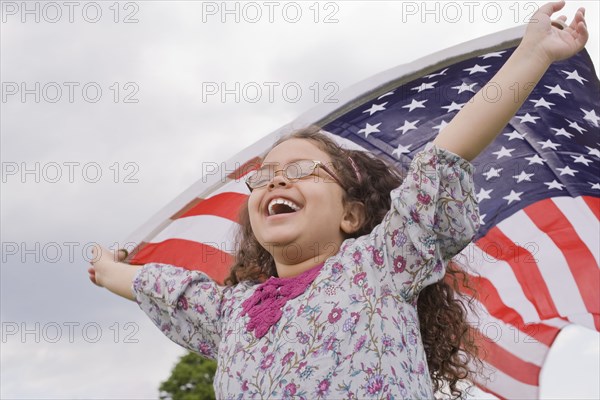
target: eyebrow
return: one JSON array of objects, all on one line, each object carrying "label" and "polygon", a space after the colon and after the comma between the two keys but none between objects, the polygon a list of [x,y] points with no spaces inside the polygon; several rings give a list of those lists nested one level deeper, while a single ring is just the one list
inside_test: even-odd
[{"label": "eyebrow", "polygon": [[[260,169],[261,168],[266,165],[272,165],[274,164],[279,165],[283,164],[282,165],[288,164],[302,160],[308,160],[313,161],[313,159],[311,158],[295,158],[293,159],[283,163],[277,162],[268,162],[266,163],[264,162],[260,165]],[[325,164],[325,162],[322,163]]]}]

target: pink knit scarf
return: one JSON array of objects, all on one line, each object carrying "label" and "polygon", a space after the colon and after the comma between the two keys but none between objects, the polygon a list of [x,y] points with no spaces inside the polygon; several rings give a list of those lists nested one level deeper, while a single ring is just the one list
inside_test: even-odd
[{"label": "pink knit scarf", "polygon": [[282,315],[282,309],[288,300],[293,299],[305,292],[307,288],[316,278],[324,264],[320,264],[310,269],[295,277],[289,278],[283,278],[271,277],[266,281],[258,286],[254,293],[247,299],[242,304],[243,311],[241,316],[249,315],[249,320],[246,327],[247,332],[254,331],[257,338],[262,338],[269,330],[274,325],[279,321]]}]

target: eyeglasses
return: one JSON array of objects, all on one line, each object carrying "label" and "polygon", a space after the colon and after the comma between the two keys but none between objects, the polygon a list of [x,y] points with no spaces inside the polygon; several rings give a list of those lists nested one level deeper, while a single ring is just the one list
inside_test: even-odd
[{"label": "eyeglasses", "polygon": [[335,180],[341,187],[345,189],[344,186],[334,173],[320,161],[312,160],[300,160],[287,164],[283,169],[275,170],[276,164],[264,165],[246,178],[246,184],[251,192],[255,188],[263,187],[273,180],[277,173],[281,171],[287,180],[293,182],[311,175],[316,175],[315,172],[317,168],[321,168]]}]

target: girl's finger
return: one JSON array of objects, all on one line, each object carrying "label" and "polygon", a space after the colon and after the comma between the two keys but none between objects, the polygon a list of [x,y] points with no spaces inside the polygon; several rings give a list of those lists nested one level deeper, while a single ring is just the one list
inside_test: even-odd
[{"label": "girl's finger", "polygon": [[580,15],[580,21],[584,23],[586,26],[587,24],[586,25],[585,14],[585,8],[582,8],[580,9],[581,13],[576,15]]},{"label": "girl's finger", "polygon": [[558,29],[563,30],[568,27],[567,26],[562,20],[558,19],[559,20],[555,20],[551,21],[551,25],[557,28]]},{"label": "girl's finger", "polygon": [[577,32],[579,36],[578,35],[577,40],[580,46],[583,47],[587,41],[589,37],[589,32],[588,34],[587,28],[584,22],[580,22],[577,28]]},{"label": "girl's finger", "polygon": [[579,22],[583,21],[584,17],[583,18],[583,13],[580,8],[576,13],[569,27],[573,29],[573,30],[577,30],[577,25],[578,27]]},{"label": "girl's finger", "polygon": [[122,261],[126,259],[127,258],[129,254],[127,250],[125,249],[119,249],[117,252],[117,257],[118,261]]},{"label": "girl's finger", "polygon": [[95,272],[94,268],[89,268],[88,270],[89,278],[91,282],[97,285],[96,279],[95,276]]},{"label": "girl's finger", "polygon": [[541,12],[549,16],[563,8],[565,4],[564,0],[560,0],[562,1],[547,3],[545,4],[539,8],[538,12]]}]

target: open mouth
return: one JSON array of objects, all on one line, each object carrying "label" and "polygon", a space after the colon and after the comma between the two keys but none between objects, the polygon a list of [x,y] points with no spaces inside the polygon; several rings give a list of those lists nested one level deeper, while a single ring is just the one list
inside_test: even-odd
[{"label": "open mouth", "polygon": [[289,200],[280,198],[275,198],[269,202],[267,209],[268,216],[270,216],[293,213],[300,210],[301,208],[300,206]]}]

